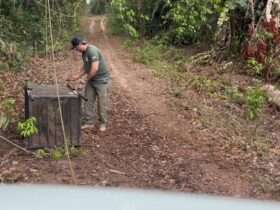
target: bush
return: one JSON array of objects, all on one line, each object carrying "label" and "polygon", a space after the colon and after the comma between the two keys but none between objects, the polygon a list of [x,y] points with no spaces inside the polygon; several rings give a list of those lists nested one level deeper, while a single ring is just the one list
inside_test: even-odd
[{"label": "bush", "polygon": [[[35,55],[43,53],[46,51],[46,45],[50,45],[50,30],[48,17],[46,13],[46,1],[41,0],[31,1],[14,0],[12,1],[0,1],[0,63],[3,61],[8,64],[10,69],[18,69],[22,64],[24,59],[24,55]],[[70,33],[67,31],[76,32],[79,26],[79,17],[78,15],[83,5],[82,1],[70,0],[63,0],[59,1],[50,1],[50,5],[54,44],[59,47],[66,37],[68,42]]]},{"label": "bush", "polygon": [[264,91],[259,89],[260,88],[249,88],[246,95],[246,101],[247,111],[249,119],[253,120],[257,118],[259,113],[266,103],[267,102],[267,98],[265,93]]},{"label": "bush", "polygon": [[264,68],[263,64],[258,62],[256,59],[252,58],[248,60],[247,61],[247,65],[249,73],[251,73],[253,75],[259,76],[263,75]]},{"label": "bush", "polygon": [[91,7],[90,9],[90,13],[96,15],[98,15],[105,14],[106,10],[106,1],[102,0],[92,0],[90,7]]},{"label": "bush", "polygon": [[[206,0],[202,1],[198,0],[183,0],[181,1],[177,1],[174,3],[170,3],[171,8],[169,12],[166,17],[169,22],[171,23],[170,28],[170,35],[172,39],[176,43],[183,43],[187,41],[191,42],[195,42],[200,39],[205,38],[205,34],[201,34],[203,30],[208,30],[206,31],[211,32],[213,25],[211,25],[209,19],[212,15],[216,13],[215,4],[213,1]],[[208,38],[211,39],[211,34],[212,33],[207,33]]]},{"label": "bush", "polygon": [[23,122],[19,122],[17,128],[18,131],[21,137],[26,138],[28,138],[32,136],[37,134],[38,133],[37,122],[36,118],[32,117],[28,119]]},{"label": "bush", "polygon": [[[162,34],[168,42],[177,44],[189,42],[195,42],[205,37],[205,31],[213,31],[216,19],[215,15],[218,11],[219,6],[221,2],[220,0],[207,0],[203,1],[195,0],[188,0],[176,1],[162,0],[152,1],[144,0],[140,1],[132,0],[112,0],[110,7],[110,18],[113,30],[116,29],[117,33],[122,32],[126,33],[132,37],[137,37],[141,35],[153,36]],[[207,33],[210,40],[213,33]]]}]

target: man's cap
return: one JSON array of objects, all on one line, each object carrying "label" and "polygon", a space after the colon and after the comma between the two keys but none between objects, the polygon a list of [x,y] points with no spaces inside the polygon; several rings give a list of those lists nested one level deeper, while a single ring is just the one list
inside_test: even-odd
[{"label": "man's cap", "polygon": [[72,49],[76,48],[76,47],[82,43],[86,43],[86,41],[79,37],[74,37],[71,41],[72,45]]}]

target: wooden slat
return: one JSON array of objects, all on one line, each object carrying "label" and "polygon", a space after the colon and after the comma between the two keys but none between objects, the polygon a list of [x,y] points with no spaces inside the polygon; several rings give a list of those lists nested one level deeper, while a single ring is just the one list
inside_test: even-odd
[{"label": "wooden slat", "polygon": [[80,109],[80,100],[78,97],[76,100],[72,100],[71,105],[71,126],[72,141],[73,145],[78,146],[80,143]]},{"label": "wooden slat", "polygon": [[55,146],[56,130],[55,126],[56,118],[56,110],[57,104],[56,99],[49,99],[47,103],[48,115],[48,147],[51,148]]},{"label": "wooden slat", "polygon": [[48,99],[43,99],[38,101],[40,101],[39,109],[40,111],[39,115],[40,115],[40,132],[40,145],[42,145],[44,147],[48,147],[49,143],[48,142],[48,104]]},{"label": "wooden slat", "polygon": [[72,103],[71,105],[71,100],[67,99],[64,99],[63,102],[63,115],[65,130],[66,138],[68,142],[68,145],[71,145],[71,131],[70,127],[71,123],[71,109]]},{"label": "wooden slat", "polygon": [[[60,113],[58,104],[57,103],[56,110],[56,120],[55,124],[56,128],[56,135],[55,142],[56,140],[55,145],[58,146],[62,146],[64,145],[63,134],[62,128],[61,121]],[[63,111],[63,100],[61,100],[61,107]]]},{"label": "wooden slat", "polygon": [[41,138],[40,140],[41,134],[41,129],[40,124],[42,120],[41,118],[40,107],[40,102],[37,100],[30,100],[31,103],[30,106],[31,113],[30,111],[29,117],[35,117],[37,119],[38,125],[38,134],[34,135],[30,138],[31,142],[30,144],[30,148],[34,149],[37,148],[42,147],[41,142]]},{"label": "wooden slat", "polygon": [[[28,103],[26,104],[28,104],[26,113],[28,113],[27,116],[29,117],[30,114],[32,114],[32,105],[31,101],[32,103],[31,99],[32,100],[30,96],[28,94],[26,100],[28,100]],[[34,137],[28,138],[27,148],[32,148],[32,142],[34,141],[31,139],[35,137],[33,136]]]}]

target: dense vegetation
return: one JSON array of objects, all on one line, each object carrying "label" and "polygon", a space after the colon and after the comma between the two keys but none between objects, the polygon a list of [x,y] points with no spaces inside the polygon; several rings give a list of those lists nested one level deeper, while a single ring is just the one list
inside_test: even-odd
[{"label": "dense vegetation", "polygon": [[169,42],[176,43],[196,42],[197,41],[205,38],[205,33],[209,32],[206,37],[210,40],[217,29],[217,25],[227,24],[234,12],[233,11],[239,10],[240,12],[248,10],[248,5],[245,0],[223,1],[225,0],[208,0],[204,1],[192,0],[172,0],[174,1],[166,0],[148,1],[144,0],[140,1],[136,0],[129,1],[125,0],[111,0],[111,11],[113,24],[117,24],[121,23],[122,30],[129,33],[129,35],[134,36],[144,35],[153,36],[161,34],[167,38]]},{"label": "dense vegetation", "polygon": [[102,0],[91,0],[90,7],[89,6],[90,10],[90,13],[94,15],[101,15],[106,13],[107,6],[109,2],[110,1]]},{"label": "dense vegetation", "polygon": [[54,1],[44,0],[18,0],[8,1],[0,0],[0,25],[1,29],[0,34],[0,68],[11,68],[18,69],[22,60],[24,55],[29,54],[37,54],[48,51],[50,43],[50,21],[51,21],[55,47],[57,48],[61,47],[64,40],[73,32],[78,29],[79,15],[85,4],[84,0],[77,1],[77,0],[59,0]]},{"label": "dense vegetation", "polygon": [[[248,61],[248,65],[256,76],[262,76],[269,81],[277,79],[279,75],[277,63],[279,47],[279,6],[278,1],[268,0],[207,0],[203,1],[193,0],[159,0],[155,1],[139,0],[112,0],[109,7],[110,15],[110,22],[114,33],[124,33],[135,39],[142,37],[150,38],[160,40],[160,43],[170,45],[184,45],[205,42],[209,47],[218,51],[222,50],[222,55],[227,59],[229,54],[235,54],[239,55]],[[107,2],[103,1],[104,5]]]}]

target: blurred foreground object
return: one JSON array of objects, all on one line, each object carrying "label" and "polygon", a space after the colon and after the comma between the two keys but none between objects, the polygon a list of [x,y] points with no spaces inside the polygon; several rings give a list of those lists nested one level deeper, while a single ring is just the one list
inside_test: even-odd
[{"label": "blurred foreground object", "polygon": [[103,188],[53,186],[11,185],[0,185],[0,210],[95,210],[93,209],[100,210],[280,210],[280,203],[272,202],[265,202],[253,200],[243,200],[209,196],[178,193],[171,193],[155,191],[133,190]]}]

